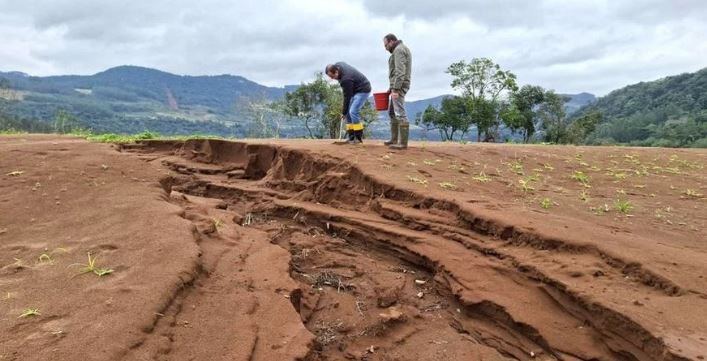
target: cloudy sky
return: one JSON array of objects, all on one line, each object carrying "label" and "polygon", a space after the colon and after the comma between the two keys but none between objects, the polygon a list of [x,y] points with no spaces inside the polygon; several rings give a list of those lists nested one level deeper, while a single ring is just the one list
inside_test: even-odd
[{"label": "cloudy sky", "polygon": [[395,33],[406,42],[413,52],[413,84],[409,98],[418,99],[451,92],[449,76],[443,72],[451,62],[478,57],[488,57],[517,74],[520,84],[535,84],[567,93],[586,91],[601,95],[628,84],[707,67],[707,0],[598,0],[594,1],[456,0],[417,1],[403,0],[139,0],[0,0],[0,71],[18,70],[35,75],[92,74],[113,66],[128,64],[152,67],[179,74],[237,74],[270,86],[299,83],[310,79],[329,62],[344,60],[362,70],[373,82],[374,89],[386,90],[387,54],[382,46],[381,36],[389,32]]}]

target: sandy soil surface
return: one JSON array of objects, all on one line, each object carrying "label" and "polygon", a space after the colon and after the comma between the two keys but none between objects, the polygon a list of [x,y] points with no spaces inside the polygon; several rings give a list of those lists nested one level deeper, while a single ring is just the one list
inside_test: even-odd
[{"label": "sandy soil surface", "polygon": [[[379,145],[350,146],[321,141],[151,141],[121,147],[68,138],[47,136],[2,136],[0,146],[0,360],[638,360],[701,360],[707,357],[707,197],[707,150],[697,150],[414,143],[407,151],[391,151]],[[88,270],[88,253],[96,264]]]}]

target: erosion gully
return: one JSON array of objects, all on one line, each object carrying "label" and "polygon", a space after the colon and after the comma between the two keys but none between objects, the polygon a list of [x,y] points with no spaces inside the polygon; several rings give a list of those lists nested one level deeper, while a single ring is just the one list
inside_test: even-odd
[{"label": "erosion gully", "polygon": [[[324,155],[273,145],[215,140],[149,141],[120,147],[125,151],[162,166],[171,174],[160,180],[171,201],[185,208],[184,216],[194,222],[197,241],[202,249],[202,262],[193,279],[166,309],[151,332],[160,335],[134,347],[134,353],[166,360],[189,354],[193,359],[222,358],[252,360],[283,359],[283,353],[304,360],[679,360],[662,341],[624,315],[580,295],[526,256],[528,248],[554,252],[556,261],[602,263],[606,274],[640,273],[641,287],[668,294],[681,292],[674,284],[604,255],[596,249],[572,248],[557,240],[538,238],[475,216],[452,201],[431,198],[381,182],[350,163]],[[258,287],[246,272],[267,275],[264,282],[279,282],[270,294],[257,298],[243,296]],[[298,330],[283,316],[295,312],[310,334],[292,335]],[[275,260],[288,256],[281,278]],[[273,346],[279,337],[291,340],[289,346]],[[205,339],[203,329],[219,331]],[[185,314],[202,321],[189,323]],[[244,315],[254,318],[245,325]],[[206,348],[214,354],[194,351]],[[306,345],[301,351],[295,343]]]}]

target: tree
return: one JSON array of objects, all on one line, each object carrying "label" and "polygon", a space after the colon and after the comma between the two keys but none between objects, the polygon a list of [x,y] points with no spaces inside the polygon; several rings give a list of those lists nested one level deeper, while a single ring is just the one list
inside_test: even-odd
[{"label": "tree", "polygon": [[280,138],[281,119],[279,115],[282,114],[279,103],[268,101],[265,97],[253,100],[245,97],[240,97],[236,102],[236,107],[241,111],[243,116],[250,121],[249,123],[247,136],[255,138]]},{"label": "tree", "polygon": [[[329,84],[321,73],[318,73],[315,80],[311,83],[303,84],[295,91],[286,93],[284,101],[274,107],[291,119],[301,119],[311,138],[322,138],[326,136],[330,138],[336,138],[340,137],[341,112],[343,105],[343,92],[338,84]],[[361,119],[366,129],[378,119],[378,112],[366,101],[361,110]]]},{"label": "tree", "polygon": [[60,109],[55,113],[54,131],[58,133],[69,133],[80,128],[80,124],[78,118],[74,115],[63,109]]},{"label": "tree", "polygon": [[9,80],[3,77],[0,77],[0,89],[9,89],[11,86],[11,84]]},{"label": "tree", "polygon": [[454,78],[451,85],[454,89],[461,90],[462,96],[468,99],[472,122],[477,125],[477,137],[481,140],[482,133],[488,134],[491,129],[497,130],[500,106],[499,99],[502,94],[507,91],[513,92],[517,89],[516,76],[509,71],[502,70],[499,65],[487,58],[474,58],[469,64],[464,60],[451,64],[446,71]]},{"label": "tree", "polygon": [[525,85],[515,92],[511,93],[509,102],[503,109],[500,115],[505,124],[514,132],[521,131],[523,136],[523,141],[527,144],[535,132],[535,125],[537,116],[535,111],[545,98],[545,90],[539,86]]},{"label": "tree", "polygon": [[566,142],[568,121],[567,120],[564,105],[568,99],[550,90],[544,94],[544,101],[540,106],[538,113],[542,121],[542,126],[545,131],[545,141],[560,144]]},{"label": "tree", "polygon": [[574,144],[584,143],[590,133],[594,132],[594,131],[603,118],[603,114],[599,112],[593,112],[575,119],[569,126],[567,134],[567,142]]},{"label": "tree", "polygon": [[[441,111],[436,108],[430,103],[423,113],[418,113],[415,120],[415,124],[423,128],[426,133],[432,130],[439,130],[441,122]],[[444,138],[442,133],[440,129],[440,137]]]},{"label": "tree", "polygon": [[448,141],[454,140],[455,133],[460,132],[462,137],[468,132],[471,125],[472,114],[469,101],[463,97],[449,97],[442,100],[440,110],[430,104],[416,121],[417,124],[423,126],[427,131],[436,129],[440,132],[440,136],[443,140]]},{"label": "tree", "polygon": [[[303,84],[295,91],[286,93],[284,101],[280,108],[283,113],[291,119],[300,119],[308,133],[310,138],[323,138],[324,134],[331,136],[332,110],[332,106],[335,102],[330,98],[332,95],[332,86],[328,84],[321,73],[318,73],[315,80],[310,83]],[[338,125],[338,117],[336,123]]]}]

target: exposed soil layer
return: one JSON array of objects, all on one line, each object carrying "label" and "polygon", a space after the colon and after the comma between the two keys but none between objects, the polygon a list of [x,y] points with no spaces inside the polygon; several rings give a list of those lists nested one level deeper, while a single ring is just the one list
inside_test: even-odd
[{"label": "exposed soil layer", "polygon": [[[19,155],[0,162],[4,189],[0,226],[3,301],[0,359],[255,360],[694,360],[707,358],[707,245],[705,241],[705,151],[605,148],[433,145],[418,144],[405,152],[390,152],[382,146],[340,146],[322,142],[148,141],[115,149],[74,139],[0,138],[0,151]],[[66,266],[90,251],[115,272],[101,277]],[[43,189],[71,185],[70,204],[53,204],[53,189],[37,195],[35,180]],[[40,315],[17,318],[26,307],[38,307]],[[50,262],[37,258],[60,248]],[[35,219],[26,227],[28,217],[54,217],[53,221]],[[47,208],[65,206],[57,214]],[[23,169],[23,175],[5,175]]]}]

